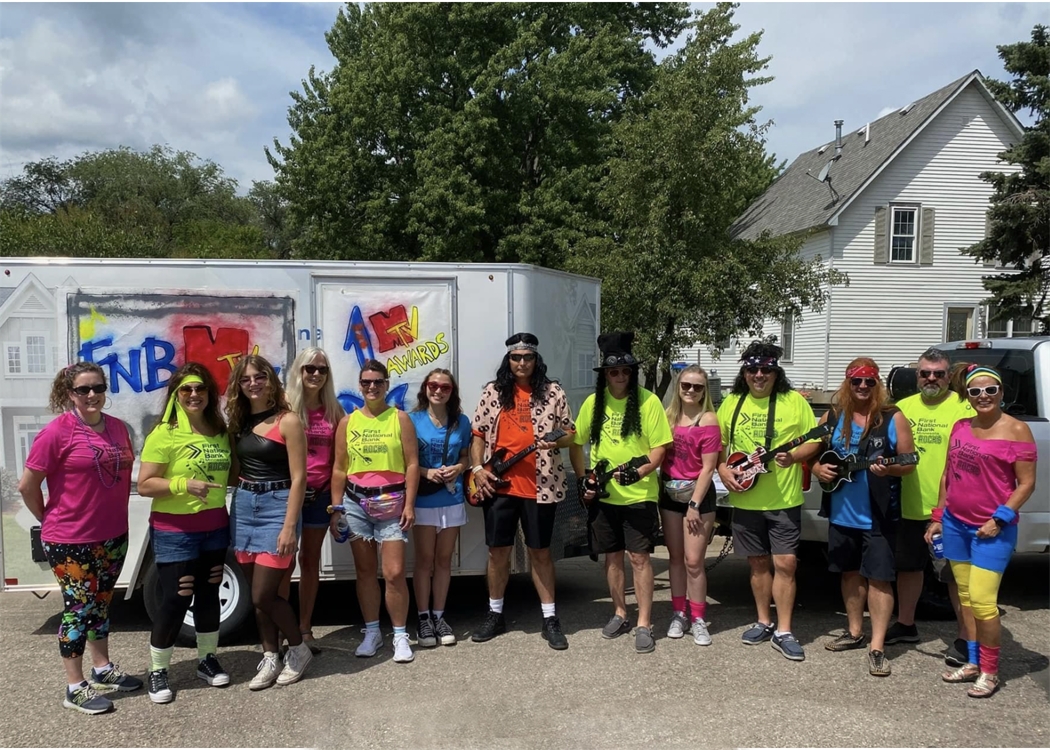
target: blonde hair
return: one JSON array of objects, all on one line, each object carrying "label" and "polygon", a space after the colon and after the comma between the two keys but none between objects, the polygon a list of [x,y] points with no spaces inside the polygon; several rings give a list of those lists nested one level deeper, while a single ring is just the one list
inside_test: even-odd
[{"label": "blonde hair", "polygon": [[704,396],[701,402],[701,414],[714,411],[713,402],[710,393],[709,377],[706,371],[698,363],[688,366],[681,371],[674,380],[671,400],[666,410],[666,414],[672,429],[677,425],[683,411],[683,405],[679,383],[683,375],[690,374],[698,374],[703,376],[705,383]]},{"label": "blonde hair", "polygon": [[[852,394],[850,382],[851,378],[847,375],[831,399],[832,406],[840,408],[843,419],[842,437],[847,448],[852,440],[853,417],[858,405]],[[883,414],[889,404],[889,394],[880,377],[876,376],[868,408],[868,419],[861,435],[861,439],[883,423]],[[855,368],[867,366],[879,371],[877,363],[869,357],[858,357],[851,361],[846,368],[847,373]],[[835,414],[836,420],[839,415]]]},{"label": "blonde hair", "polygon": [[321,355],[328,369],[328,373],[319,395],[321,403],[325,411],[325,420],[334,426],[338,424],[344,415],[344,411],[339,403],[334,390],[332,369],[330,360],[327,354],[323,349],[316,347],[307,347],[297,354],[288,372],[288,384],[286,393],[291,410],[298,414],[304,426],[310,424],[303,394],[302,375],[303,366],[310,363],[315,356]]}]

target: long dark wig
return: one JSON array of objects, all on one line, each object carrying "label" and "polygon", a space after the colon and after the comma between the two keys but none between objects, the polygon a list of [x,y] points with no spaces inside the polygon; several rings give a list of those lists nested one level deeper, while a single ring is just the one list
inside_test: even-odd
[{"label": "long dark wig", "polygon": [[[516,380],[510,365],[510,352],[508,351],[501,362],[493,382],[496,388],[502,409],[514,408],[514,391]],[[534,405],[541,400],[544,394],[548,383],[555,382],[547,377],[547,367],[541,355],[537,352],[533,352],[536,356],[533,373],[528,384],[532,390],[531,401]]]},{"label": "long dark wig", "polygon": [[[630,367],[631,374],[628,383],[624,419],[621,426],[621,437],[625,439],[634,434],[641,435],[639,366]],[[601,431],[605,418],[605,407],[606,377],[604,368],[597,375],[595,390],[595,397],[589,441],[593,446],[599,447],[601,439]]]},{"label": "long dark wig", "polygon": [[[783,355],[783,349],[775,344],[759,340],[751,342],[741,355],[740,360],[744,361],[752,357],[760,357],[766,359],[774,359],[779,360]],[[775,369],[776,375],[773,392],[780,394],[788,393],[792,390],[791,386],[782,368],[778,365]],[[746,395],[750,390],[745,379],[745,366],[741,366],[734,381],[731,392],[738,395]]]}]

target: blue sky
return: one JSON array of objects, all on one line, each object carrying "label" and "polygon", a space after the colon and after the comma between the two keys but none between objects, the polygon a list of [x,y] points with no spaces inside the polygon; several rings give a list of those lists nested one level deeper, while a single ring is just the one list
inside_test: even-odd
[{"label": "blue sky", "polygon": [[[299,88],[311,65],[326,71],[335,63],[323,38],[341,6],[335,3],[231,4],[3,3],[0,7],[0,177],[17,173],[24,163],[50,155],[65,158],[84,151],[125,145],[140,149],[160,142],[217,161],[246,190],[253,181],[273,178],[262,149],[276,137],[287,142],[289,91]],[[745,3],[736,11],[742,34],[765,29],[760,53],[772,57],[768,73],[777,80],[753,92],[755,101],[775,124],[768,135],[769,150],[788,160],[833,138],[833,120],[844,119],[846,132],[937,89],[977,68],[990,77],[1005,77],[994,46],[1028,39],[1033,25],[1048,20],[1044,3]]]}]

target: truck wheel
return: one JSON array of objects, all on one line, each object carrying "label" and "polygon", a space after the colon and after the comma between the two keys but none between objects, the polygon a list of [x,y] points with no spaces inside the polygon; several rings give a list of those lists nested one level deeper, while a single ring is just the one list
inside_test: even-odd
[{"label": "truck wheel", "polygon": [[[244,625],[253,609],[249,587],[240,566],[236,561],[233,551],[229,550],[227,554],[220,586],[220,639],[224,639],[233,634]],[[159,576],[155,565],[151,563],[143,583],[143,600],[150,619],[154,620],[159,613],[161,596]],[[178,638],[179,643],[183,645],[193,645],[196,638],[192,606],[187,613],[181,626]]]}]

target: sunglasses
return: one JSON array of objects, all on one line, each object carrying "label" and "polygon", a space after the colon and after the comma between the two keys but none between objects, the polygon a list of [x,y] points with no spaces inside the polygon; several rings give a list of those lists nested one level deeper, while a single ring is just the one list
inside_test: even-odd
[{"label": "sunglasses", "polygon": [[924,379],[942,379],[947,375],[947,371],[942,369],[936,370],[927,370],[923,369],[918,371],[919,376]]},{"label": "sunglasses", "polygon": [[450,393],[452,390],[452,385],[447,383],[440,383],[432,381],[426,383],[427,389],[431,392]]},{"label": "sunglasses", "polygon": [[188,385],[183,385],[178,388],[179,393],[183,395],[194,395],[198,393],[207,394],[207,389],[205,385],[201,384],[186,384]]},{"label": "sunglasses", "polygon": [[359,380],[359,384],[363,391],[372,388],[381,388],[388,380],[384,378],[370,379],[361,378]]},{"label": "sunglasses", "polygon": [[688,392],[693,391],[699,393],[703,392],[707,386],[704,384],[698,384],[686,382],[680,382],[680,388],[682,392]]},{"label": "sunglasses", "polygon": [[627,367],[622,367],[620,368],[608,368],[606,371],[608,377],[615,378],[629,376],[631,372],[631,368]]},{"label": "sunglasses", "polygon": [[863,385],[869,388],[874,388],[878,381],[873,378],[867,378],[855,377],[850,379],[851,386],[856,387]]},{"label": "sunglasses", "polygon": [[248,386],[254,383],[265,382],[269,379],[265,373],[257,373],[254,375],[241,377],[238,382],[242,386]]},{"label": "sunglasses", "polygon": [[523,362],[530,363],[536,360],[536,354],[532,353],[527,353],[525,354],[510,354],[509,357],[510,361],[515,362]]},{"label": "sunglasses", "polygon": [[103,384],[97,384],[92,386],[84,385],[72,388],[71,389],[72,392],[82,397],[86,396],[90,393],[99,394],[104,394],[107,390],[107,385]]},{"label": "sunglasses", "polygon": [[771,374],[775,372],[774,368],[767,366],[754,366],[745,368],[745,372],[752,375],[759,374]]},{"label": "sunglasses", "polygon": [[997,384],[981,387],[969,387],[965,390],[970,398],[977,398],[984,394],[991,396],[995,396],[999,394],[1001,390],[1001,385]]},{"label": "sunglasses", "polygon": [[308,364],[304,365],[302,369],[309,375],[319,374],[323,375],[327,375],[329,371],[329,366],[319,366]]}]

